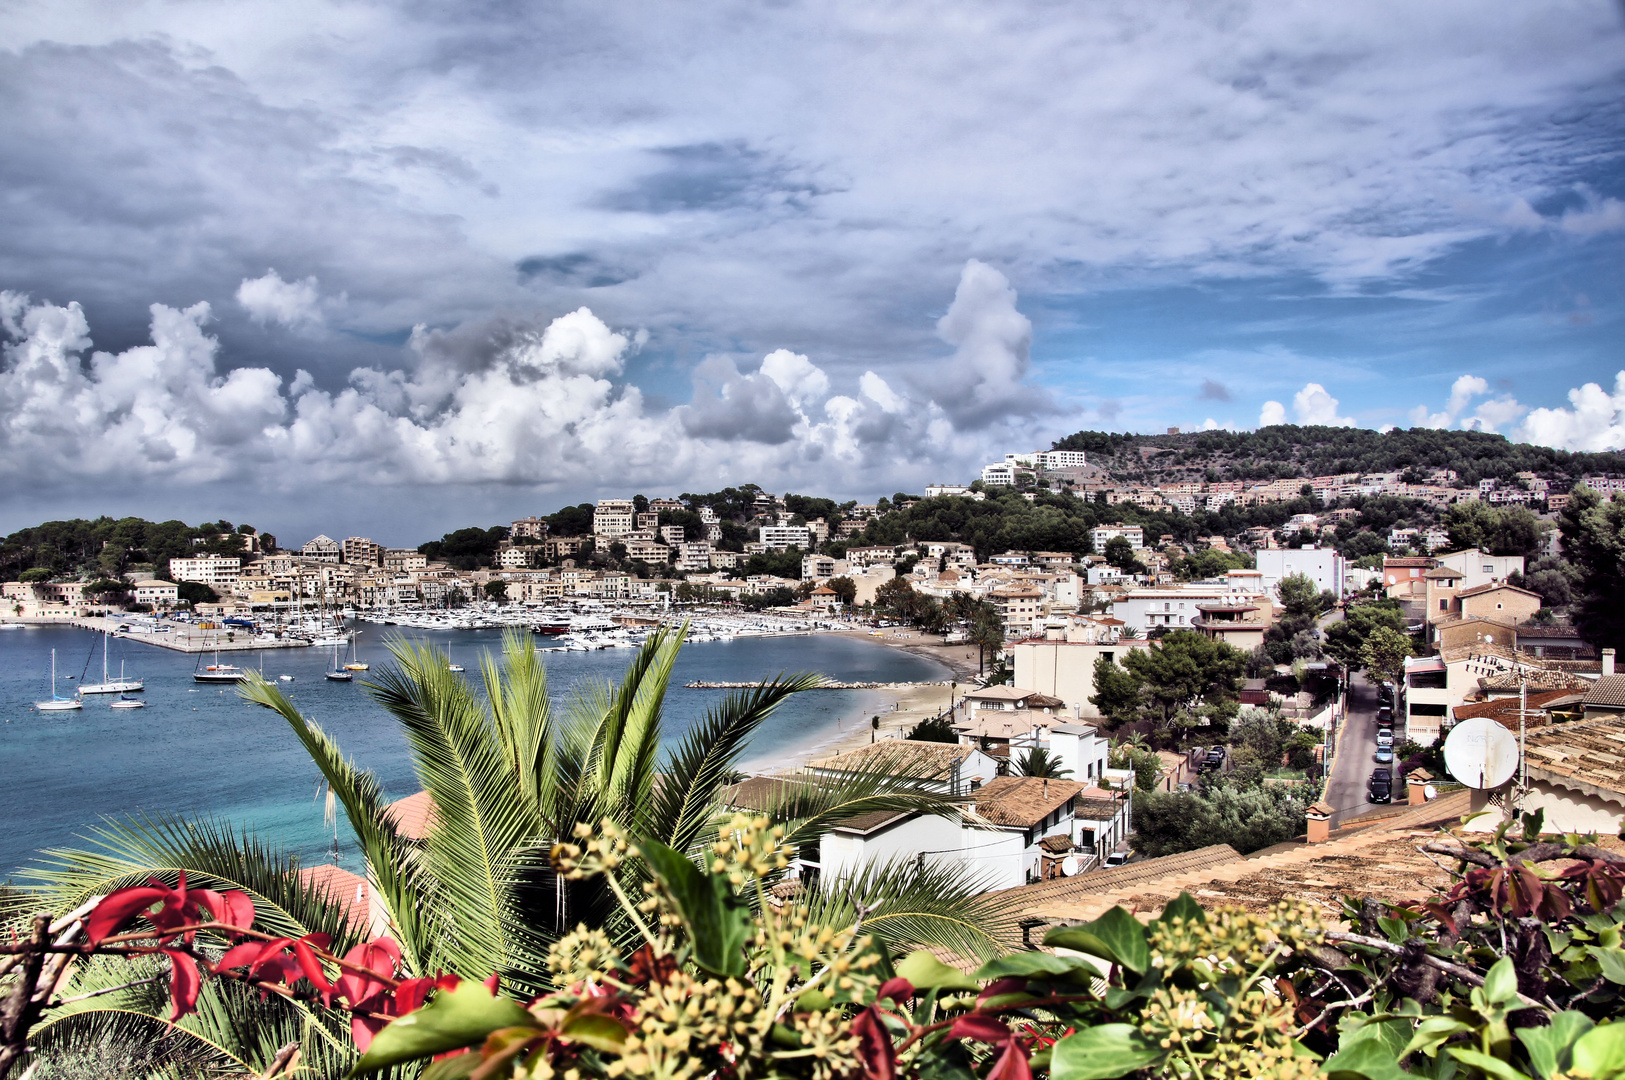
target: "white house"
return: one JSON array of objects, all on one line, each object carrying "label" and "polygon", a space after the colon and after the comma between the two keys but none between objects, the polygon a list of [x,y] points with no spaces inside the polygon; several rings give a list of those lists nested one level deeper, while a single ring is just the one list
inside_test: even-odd
[{"label": "white house", "polygon": [[1347,562],[1334,549],[1306,546],[1300,549],[1282,548],[1265,548],[1255,552],[1256,568],[1261,575],[1263,588],[1268,592],[1277,595],[1280,581],[1288,576],[1303,575],[1313,580],[1321,591],[1328,591],[1340,598],[1345,595]]},{"label": "white house", "polygon": [[809,529],[805,526],[774,525],[761,527],[759,540],[770,549],[776,551],[783,551],[790,547],[796,547],[807,551],[811,546]]},{"label": "white house", "polygon": [[1007,462],[999,462],[984,466],[981,473],[981,479],[984,484],[990,486],[1015,486],[1017,469],[1014,465]]},{"label": "white house", "polygon": [[1513,573],[1523,574],[1525,565],[1524,557],[1520,555],[1494,556],[1475,548],[1470,548],[1434,557],[1441,566],[1457,571],[1463,577],[1459,588],[1467,590],[1498,581],[1504,581]]}]

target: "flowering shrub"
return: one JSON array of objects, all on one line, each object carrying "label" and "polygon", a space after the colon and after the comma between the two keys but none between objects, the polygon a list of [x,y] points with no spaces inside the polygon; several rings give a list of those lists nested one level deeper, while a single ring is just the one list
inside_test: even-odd
[{"label": "flowering shrub", "polygon": [[[447,974],[406,977],[396,943],[384,936],[335,956],[323,934],[291,939],[256,931],[250,897],[154,882],[104,897],[82,916],[84,940],[51,945],[38,923],[33,940],[6,950],[28,960],[15,996],[40,984],[46,955],[90,953],[167,957],[173,1020],[196,1006],[202,979],[228,979],[348,1014],[359,1057],[355,1075],[422,1062],[425,1080],[499,1077],[548,1080],[680,1080],[762,1077],[885,1080],[1104,1080],[1134,1074],[1213,1080],[1282,1077],[1544,1080],[1625,1078],[1625,1024],[1614,1023],[1625,991],[1625,946],[1621,932],[1625,860],[1581,837],[1542,839],[1534,818],[1517,840],[1506,829],[1478,847],[1443,838],[1425,849],[1459,865],[1455,886],[1433,899],[1406,906],[1348,901],[1346,930],[1327,927],[1311,906],[1285,901],[1264,912],[1202,908],[1183,895],[1147,924],[1119,907],[1088,923],[1051,929],[1044,950],[1006,954],[967,974],[926,951],[892,957],[856,923],[830,926],[769,890],[791,853],[768,819],[734,816],[698,860],[657,842],[634,840],[607,821],[552,849],[553,869],[568,879],[600,878],[615,895],[630,931],[624,941],[583,925],[554,944],[546,962],[552,990],[524,1003],[503,995],[495,977],[478,982]],[[613,874],[630,861],[645,874]]]}]

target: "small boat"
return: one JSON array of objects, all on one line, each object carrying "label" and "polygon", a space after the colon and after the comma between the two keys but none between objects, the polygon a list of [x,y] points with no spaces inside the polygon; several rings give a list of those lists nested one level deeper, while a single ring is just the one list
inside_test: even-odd
[{"label": "small boat", "polygon": [[195,682],[212,684],[227,683],[238,683],[246,680],[249,672],[234,665],[220,663],[217,651],[215,664],[195,670],[193,675]]},{"label": "small boat", "polygon": [[465,671],[464,665],[452,663],[448,665],[451,672],[461,673]]},{"label": "small boat", "polygon": [[147,703],[140,699],[121,694],[118,700],[110,703],[110,708],[115,709],[137,709],[146,707]]},{"label": "small boat", "polygon": [[325,674],[326,679],[333,681],[352,681],[354,677],[352,672],[339,666],[338,646],[334,646],[334,653],[333,666]]},{"label": "small boat", "polygon": [[51,696],[49,700],[35,703],[35,708],[41,711],[62,711],[82,709],[83,702],[79,697],[63,698],[55,692],[56,676],[56,650],[53,648],[51,655]]},{"label": "small boat", "polygon": [[108,639],[110,635],[104,630],[103,678],[101,683],[88,684],[80,683],[79,694],[123,693],[131,691],[140,691],[144,689],[144,681],[139,679],[126,679],[124,672],[124,662],[121,658],[120,675],[117,680],[110,679],[108,669]]},{"label": "small boat", "polygon": [[350,644],[351,652],[351,657],[349,662],[343,665],[344,670],[352,672],[369,670],[369,665],[359,659],[356,649],[356,638],[359,634],[352,636]]},{"label": "small boat", "polygon": [[278,676],[279,681],[288,682],[296,681],[294,675],[284,674]]}]

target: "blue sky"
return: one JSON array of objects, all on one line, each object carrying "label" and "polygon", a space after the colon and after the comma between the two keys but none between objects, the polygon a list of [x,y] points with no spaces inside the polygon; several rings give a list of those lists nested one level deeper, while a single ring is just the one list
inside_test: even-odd
[{"label": "blue sky", "polygon": [[1143,431],[1277,421],[1478,427],[1574,450],[1624,446],[1625,20],[1612,0],[1519,3],[1065,3],[485,4],[65,0],[0,8],[0,236],[0,528],[97,512],[249,520],[292,541],[319,530],[410,543],[470,521],[493,522],[631,488],[651,495],[744,482],[858,498],[972,476],[984,460],[1086,427]]}]

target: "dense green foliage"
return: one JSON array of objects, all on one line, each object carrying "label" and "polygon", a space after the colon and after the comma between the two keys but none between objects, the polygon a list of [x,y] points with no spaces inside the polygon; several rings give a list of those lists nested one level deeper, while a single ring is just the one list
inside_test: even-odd
[{"label": "dense green foliage", "polygon": [[229,522],[212,522],[193,527],[177,519],[156,524],[134,516],[115,520],[106,516],[91,520],[77,519],[49,522],[14,532],[0,542],[0,580],[14,580],[31,570],[45,570],[44,580],[59,576],[87,574],[116,579],[134,564],[150,565],[161,573],[167,569],[169,559],[209,553],[231,555],[244,551],[243,534]]},{"label": "dense green foliage", "polygon": [[1625,650],[1625,605],[1620,601],[1625,595],[1625,499],[1618,495],[1606,502],[1592,489],[1582,486],[1575,490],[1561,517],[1563,554],[1576,571],[1578,600],[1574,614],[1575,623],[1584,639],[1598,648],[1611,647]]},{"label": "dense green foliage", "polygon": [[431,560],[446,562],[457,569],[468,570],[491,566],[500,542],[508,538],[509,529],[503,525],[484,529],[473,527],[459,529],[444,535],[441,540],[425,542],[416,549]]},{"label": "dense green foliage", "polygon": [[1089,451],[1092,463],[1125,473],[1144,469],[1142,451],[1159,448],[1152,462],[1157,469],[1216,470],[1215,479],[1266,479],[1408,470],[1418,473],[1447,469],[1456,471],[1462,483],[1475,484],[1482,478],[1510,479],[1519,471],[1530,471],[1548,477],[1576,478],[1586,473],[1625,472],[1625,458],[1617,453],[1573,453],[1530,444],[1514,443],[1503,436],[1481,432],[1414,428],[1380,432],[1366,428],[1276,425],[1249,432],[1213,431],[1176,435],[1137,435],[1082,431],[1057,441],[1054,448]]},{"label": "dense green foliage", "polygon": [[1135,833],[1130,841],[1137,852],[1152,858],[1216,844],[1228,844],[1244,855],[1303,834],[1307,825],[1304,812],[1310,802],[1295,788],[1218,782],[1190,792],[1150,792],[1137,796],[1135,804]]},{"label": "dense green foliage", "polygon": [[951,720],[945,715],[925,718],[912,727],[904,736],[905,740],[957,744],[960,736],[954,729]]},{"label": "dense green foliage", "polygon": [[1376,629],[1383,628],[1402,634],[1407,629],[1400,601],[1383,599],[1366,601],[1348,606],[1343,617],[1329,624],[1324,631],[1324,646],[1328,655],[1351,671],[1359,669],[1363,664],[1363,651],[1367,640]]}]

